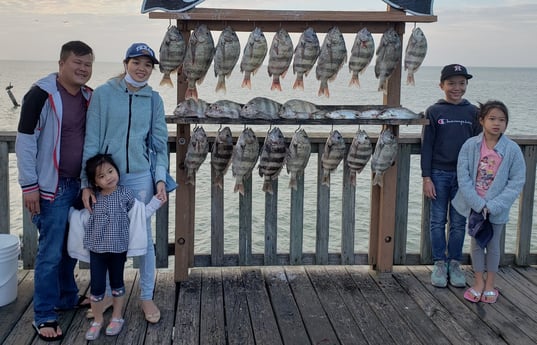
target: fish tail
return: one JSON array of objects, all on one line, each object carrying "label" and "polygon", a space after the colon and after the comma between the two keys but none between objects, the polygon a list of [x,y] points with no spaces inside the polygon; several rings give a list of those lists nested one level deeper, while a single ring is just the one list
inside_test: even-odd
[{"label": "fish tail", "polygon": [[170,77],[170,74],[164,74],[162,80],[160,82],[160,86],[168,86],[173,87],[173,83]]},{"label": "fish tail", "polygon": [[226,93],[225,76],[223,75],[219,75],[217,84],[215,90],[215,92],[224,91],[222,92]]},{"label": "fish tail", "polygon": [[270,179],[269,180],[265,180],[263,184],[262,190],[263,192],[267,192],[271,194],[272,196],[273,192],[272,183]]},{"label": "fish tail", "polygon": [[192,88],[188,87],[185,93],[185,99],[189,99],[191,98],[195,100],[196,102],[198,99],[198,95],[196,87]]},{"label": "fish tail", "polygon": [[244,184],[243,186],[242,182],[236,182],[235,186],[234,187],[234,191],[235,193],[238,192],[242,195],[244,195]]},{"label": "fish tail", "polygon": [[356,73],[357,74],[353,74],[349,83],[349,86],[353,86],[360,87],[360,83],[358,74]]},{"label": "fish tail", "polygon": [[296,191],[297,189],[297,179],[295,175],[293,174],[292,174],[289,181],[289,188],[290,188]]},{"label": "fish tail", "polygon": [[223,177],[219,174],[218,173],[215,177],[214,184],[217,186],[221,189],[223,189]]},{"label": "fish tail", "polygon": [[323,173],[322,181],[322,185],[330,186],[330,171],[326,170]]},{"label": "fish tail", "polygon": [[303,79],[298,76],[297,77],[294,83],[293,88],[294,89],[304,90],[304,83]]},{"label": "fish tail", "polygon": [[382,188],[383,186],[383,174],[376,172],[373,181],[373,186],[376,185],[377,185]]},{"label": "fish tail", "polygon": [[355,187],[356,185],[356,174],[355,172],[351,172],[350,175],[350,181],[351,185]]},{"label": "fish tail", "polygon": [[329,97],[329,91],[327,81],[321,81],[320,87],[318,92],[318,96],[324,96]]},{"label": "fish tail", "polygon": [[414,74],[409,71],[407,77],[406,84],[409,85],[415,85],[415,83]]},{"label": "fish tail", "polygon": [[387,80],[381,80],[379,84],[378,90],[379,92],[381,91],[385,94],[387,94],[387,88],[386,86]]},{"label": "fish tail", "polygon": [[187,176],[185,184],[189,184],[193,186],[195,185],[195,174],[190,172],[189,173],[188,171]]},{"label": "fish tail", "polygon": [[282,90],[279,78],[275,76],[273,79],[271,87],[271,90],[275,90],[282,91]]},{"label": "fish tail", "polygon": [[242,83],[241,87],[243,88],[247,87],[245,88],[251,89],[251,84],[250,75],[249,73],[245,73],[244,78],[242,82]]}]

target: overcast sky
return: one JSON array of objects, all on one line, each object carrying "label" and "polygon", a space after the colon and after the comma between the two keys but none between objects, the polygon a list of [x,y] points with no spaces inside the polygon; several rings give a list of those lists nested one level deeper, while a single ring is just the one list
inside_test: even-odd
[{"label": "overcast sky", "polygon": [[[36,60],[57,61],[61,44],[70,40],[82,40],[93,47],[98,61],[122,61],[127,46],[136,41],[146,42],[157,51],[163,36],[169,24],[167,20],[149,19],[148,14],[141,14],[142,0],[41,0],[37,1],[21,0],[0,0],[0,41],[4,47],[0,59],[9,60]],[[454,62],[472,66],[513,67],[537,67],[537,46],[534,42],[537,35],[537,0],[435,0],[433,13],[438,16],[438,22],[419,24],[428,39],[429,47],[423,66],[439,66]],[[207,0],[197,7],[248,8],[261,8],[297,10],[324,10],[381,11],[386,9],[386,4],[381,0],[334,0],[330,1],[310,0],[273,0],[269,1],[233,0]],[[407,33],[411,31],[413,24],[408,24]],[[404,45],[409,37],[406,33]],[[324,35],[319,34],[321,40]]]}]

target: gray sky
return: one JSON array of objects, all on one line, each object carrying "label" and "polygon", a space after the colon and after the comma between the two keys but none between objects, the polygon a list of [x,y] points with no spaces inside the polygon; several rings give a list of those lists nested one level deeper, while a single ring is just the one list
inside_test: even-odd
[{"label": "gray sky", "polygon": [[[167,20],[149,19],[148,14],[141,14],[142,0],[42,0],[38,1],[20,0],[0,0],[0,40],[4,47],[0,60],[36,60],[57,61],[60,45],[69,40],[82,40],[93,47],[98,61],[121,61],[128,46],[133,42],[146,42],[157,51],[169,23]],[[454,62],[472,66],[513,67],[537,67],[537,46],[534,42],[537,32],[537,1],[531,0],[435,0],[434,14],[438,16],[438,22],[419,24],[428,39],[428,51],[423,66],[439,66]],[[386,9],[386,4],[380,0],[334,0],[325,5],[320,0],[259,0],[254,2],[250,0],[207,0],[197,7],[244,8],[261,8],[297,10],[328,10],[381,11]],[[407,34],[414,24],[408,24]],[[404,47],[409,35],[405,34]],[[374,36],[377,43],[381,37]],[[324,34],[319,34],[321,41]]]}]

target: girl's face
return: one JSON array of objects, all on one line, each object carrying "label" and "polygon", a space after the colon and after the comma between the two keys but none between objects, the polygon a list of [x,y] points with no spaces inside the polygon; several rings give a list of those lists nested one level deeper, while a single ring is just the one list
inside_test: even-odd
[{"label": "girl's face", "polygon": [[150,58],[143,56],[138,57],[130,58],[125,67],[127,72],[134,80],[138,82],[142,82],[146,81],[150,78],[153,68],[153,64]]},{"label": "girl's face", "polygon": [[119,181],[119,175],[117,171],[114,166],[107,162],[106,162],[96,168],[95,185],[100,188],[103,194],[109,194],[115,190]]},{"label": "girl's face", "polygon": [[457,104],[461,102],[465,93],[467,85],[467,79],[463,76],[452,76],[440,83],[440,88],[444,91],[445,95],[445,100],[450,103]]},{"label": "girl's face", "polygon": [[497,108],[492,108],[484,117],[479,120],[483,128],[483,133],[484,131],[485,136],[494,137],[499,137],[503,133],[504,133],[507,127],[507,118],[503,111]]}]

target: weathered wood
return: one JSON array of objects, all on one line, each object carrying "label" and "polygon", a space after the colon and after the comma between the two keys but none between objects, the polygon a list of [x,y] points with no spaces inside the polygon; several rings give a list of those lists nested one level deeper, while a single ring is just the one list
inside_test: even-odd
[{"label": "weathered wood", "polygon": [[302,174],[296,177],[297,181],[297,190],[291,189],[290,206],[291,207],[290,214],[290,246],[289,250],[290,258],[290,264],[296,265],[298,264],[302,264],[303,246],[303,234],[304,230],[303,226],[304,212],[304,175]]},{"label": "weathered wood", "polygon": [[356,191],[356,187],[352,185],[350,181],[351,171],[347,164],[347,157],[345,157],[343,161],[343,177],[342,200],[342,219],[341,242],[341,254],[342,260],[341,264],[345,265],[354,264],[354,258],[355,222],[356,224],[355,215],[355,203],[356,199],[355,195]]},{"label": "weathered wood", "polygon": [[421,230],[420,239],[420,264],[433,264],[432,255],[432,249],[430,237],[430,211],[431,203],[430,199],[423,195],[422,200]]},{"label": "weathered wood", "polygon": [[[161,320],[156,324],[152,324],[148,323],[144,343],[147,344],[171,344],[174,328],[174,318],[176,295],[176,286],[172,269],[166,269],[164,270],[157,270],[155,285],[154,300],[161,313]],[[132,301],[134,306],[138,305],[138,310],[133,311],[136,313],[142,314],[141,308],[139,305],[138,296],[131,296]]]},{"label": "weathered wood", "polygon": [[248,307],[246,291],[244,285],[240,268],[230,268],[222,269],[225,317],[226,325],[226,332],[229,345],[255,345],[255,340],[253,334],[252,327],[248,311]]},{"label": "weathered wood", "polygon": [[252,175],[250,174],[243,180],[244,190],[244,195],[239,194],[239,264],[242,266],[246,266],[250,264],[252,260],[252,202],[253,204],[252,195]]},{"label": "weathered wood", "polygon": [[272,193],[266,192],[265,195],[265,238],[265,265],[275,265],[277,262],[277,234],[278,226],[277,228],[278,208],[278,178],[269,182],[272,188]]},{"label": "weathered wood", "polygon": [[[321,154],[318,158],[317,173],[318,171],[317,188],[317,208],[316,212],[317,216],[316,223],[316,255],[315,264],[326,264],[328,261],[329,229],[330,221],[330,186],[327,186],[322,183],[323,179],[324,171],[322,164]],[[321,153],[324,151],[324,145],[320,143],[318,150]]]},{"label": "weathered wood", "polygon": [[23,261],[23,267],[27,269],[35,267],[35,259],[37,254],[38,236],[38,231],[36,227],[32,222],[31,216],[28,210],[24,206],[22,211],[23,221],[23,235],[22,240],[23,244],[21,250],[21,257]]},{"label": "weathered wood", "polygon": [[225,345],[226,343],[224,312],[222,278],[222,274],[220,270],[215,268],[206,269],[202,274],[201,314],[200,327],[200,344],[204,344]]},{"label": "weathered wood", "polygon": [[198,269],[193,269],[189,275],[189,279],[178,283],[179,292],[177,305],[175,315],[176,318],[173,337],[173,345],[195,345],[200,344],[200,333],[199,335],[201,312],[200,314],[201,306],[202,271]]},{"label": "weathered wood", "polygon": [[[224,255],[224,195],[223,184],[221,188],[215,184],[216,170],[211,166],[211,240],[211,266],[222,266]],[[224,183],[223,179],[221,183]]]},{"label": "weathered wood", "polygon": [[397,165],[398,169],[397,182],[395,201],[395,222],[394,245],[394,254],[393,263],[397,265],[402,265],[406,264],[406,252],[408,220],[410,168],[410,145],[399,145],[397,157]]},{"label": "weathered wood", "polygon": [[525,146],[523,149],[524,157],[526,165],[526,181],[519,199],[519,206],[518,229],[516,241],[516,248],[515,252],[517,265],[528,265],[528,258],[530,251],[533,216],[536,176],[537,154],[537,146]]},{"label": "weathered wood", "polygon": [[2,197],[0,197],[0,234],[10,234],[10,211],[9,182],[9,156],[8,143],[4,141],[0,141],[0,162],[4,163],[0,165],[0,190]]}]

